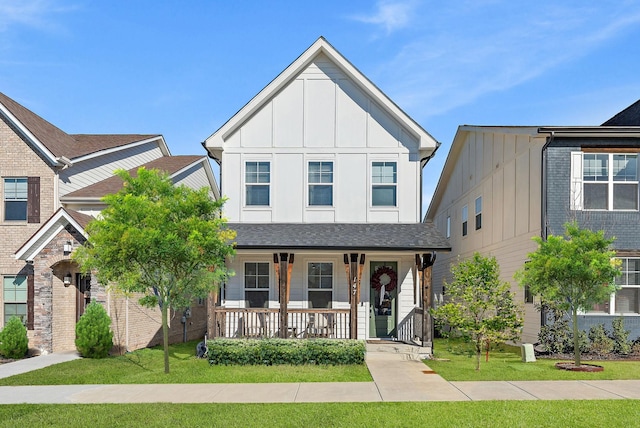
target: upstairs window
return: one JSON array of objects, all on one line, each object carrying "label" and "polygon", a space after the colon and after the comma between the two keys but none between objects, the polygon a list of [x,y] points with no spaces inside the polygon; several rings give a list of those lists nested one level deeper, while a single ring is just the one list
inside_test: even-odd
[{"label": "upstairs window", "polygon": [[269,206],[270,202],[270,162],[246,162],[245,167],[246,203],[247,206]]},{"label": "upstairs window", "polygon": [[267,262],[248,262],[244,264],[245,269],[244,276],[245,298],[245,307],[250,308],[267,308],[269,300],[269,270],[270,264]]},{"label": "upstairs window", "polygon": [[372,162],[372,206],[396,206],[397,202],[397,162]]},{"label": "upstairs window", "polygon": [[467,236],[468,232],[468,207],[466,204],[462,209],[462,236]]},{"label": "upstairs window", "polygon": [[323,263],[308,263],[308,307],[316,309],[326,309],[331,308],[333,283],[333,263],[321,262]]},{"label": "upstairs window", "polygon": [[575,210],[619,210],[638,211],[638,154],[592,153],[574,152],[572,158],[571,208]]},{"label": "upstairs window", "polygon": [[21,178],[4,178],[4,219],[7,221],[27,221],[27,216],[28,192],[27,177]]},{"label": "upstairs window", "polygon": [[478,197],[475,201],[475,230],[477,230],[481,229],[482,225],[482,197]]},{"label": "upstairs window", "polygon": [[449,216],[447,216],[446,221],[446,238],[450,238],[451,236],[451,217]]},{"label": "upstairs window", "polygon": [[308,174],[309,206],[333,206],[333,162],[313,162],[309,162]]}]

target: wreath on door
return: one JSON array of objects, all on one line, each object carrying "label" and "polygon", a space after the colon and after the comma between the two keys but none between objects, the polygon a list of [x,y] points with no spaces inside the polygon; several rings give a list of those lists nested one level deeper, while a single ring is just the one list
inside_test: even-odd
[{"label": "wreath on door", "polygon": [[387,293],[395,289],[397,285],[397,275],[395,271],[390,267],[386,266],[381,266],[376,270],[371,279],[371,286],[378,291],[384,286]]}]

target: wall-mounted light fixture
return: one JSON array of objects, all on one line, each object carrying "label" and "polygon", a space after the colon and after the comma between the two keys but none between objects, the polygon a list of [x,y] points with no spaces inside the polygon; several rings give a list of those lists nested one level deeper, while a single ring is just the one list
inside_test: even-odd
[{"label": "wall-mounted light fixture", "polygon": [[68,273],[64,275],[63,279],[63,283],[65,287],[66,287],[70,286],[72,281],[72,277],[71,273]]},{"label": "wall-mounted light fixture", "polygon": [[72,245],[73,244],[69,241],[68,241],[64,244],[63,249],[63,253],[64,251],[65,255],[71,253],[73,248]]}]

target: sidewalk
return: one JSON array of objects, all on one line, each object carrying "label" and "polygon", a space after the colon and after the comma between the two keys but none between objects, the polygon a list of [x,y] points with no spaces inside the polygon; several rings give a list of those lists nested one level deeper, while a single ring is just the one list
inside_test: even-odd
[{"label": "sidewalk", "polygon": [[[504,400],[617,399],[640,399],[640,380],[596,381],[498,381],[476,382],[447,382],[421,362],[408,359],[405,355],[385,352],[368,352],[366,360],[374,382],[242,384],[91,385],[29,386],[0,387],[0,404],[29,403],[144,403],[160,402],[179,403],[291,403],[314,402],[451,401]],[[76,358],[74,354],[53,354],[0,365],[0,378],[29,370],[29,365],[35,369]],[[7,366],[19,365],[19,370]]]}]

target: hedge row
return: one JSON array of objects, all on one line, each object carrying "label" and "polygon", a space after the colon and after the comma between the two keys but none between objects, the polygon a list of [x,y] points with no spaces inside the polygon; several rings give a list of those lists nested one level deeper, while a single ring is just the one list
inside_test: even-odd
[{"label": "hedge row", "polygon": [[271,338],[273,339],[215,339],[207,341],[208,350],[206,356],[211,365],[276,365],[281,364],[302,365],[306,364],[317,365],[339,365],[364,364],[365,346],[364,341],[350,340],[324,339],[306,339],[296,340]]}]

